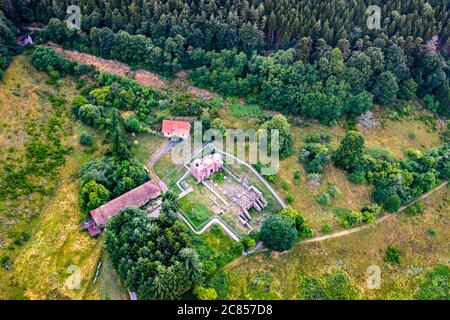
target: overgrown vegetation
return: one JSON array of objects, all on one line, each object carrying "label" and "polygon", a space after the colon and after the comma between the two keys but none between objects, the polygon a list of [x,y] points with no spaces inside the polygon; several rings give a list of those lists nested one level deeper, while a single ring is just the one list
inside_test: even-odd
[{"label": "overgrown vegetation", "polygon": [[[197,252],[191,248],[191,241],[182,222],[177,221],[173,205],[167,198],[162,207],[162,214],[157,218],[151,218],[145,212],[135,208],[129,208],[125,209],[110,221],[106,241],[107,248],[114,266],[129,289],[138,293],[141,299],[176,299],[200,281],[203,273],[202,266]],[[134,234],[139,234],[138,238]]]}]

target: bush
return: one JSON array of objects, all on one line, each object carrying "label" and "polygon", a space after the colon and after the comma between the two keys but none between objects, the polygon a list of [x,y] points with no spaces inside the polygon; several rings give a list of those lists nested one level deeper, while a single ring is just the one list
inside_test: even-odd
[{"label": "bush", "polygon": [[127,131],[131,132],[138,133],[142,132],[143,130],[142,126],[138,119],[134,116],[132,116],[125,121],[125,124]]},{"label": "bush", "polygon": [[300,182],[301,178],[301,172],[298,170],[297,169],[294,173],[293,177],[294,181],[294,182],[297,186]]},{"label": "bush", "polygon": [[82,187],[81,194],[81,208],[84,210],[89,211],[94,209],[100,206],[108,201],[110,197],[110,193],[103,185],[98,183],[94,181],[90,181]]},{"label": "bush", "polygon": [[11,266],[13,261],[12,259],[9,255],[5,254],[6,255],[1,256],[0,261],[0,266],[3,268],[8,270]]},{"label": "bush", "polygon": [[241,242],[245,250],[248,250],[255,247],[256,245],[256,241],[252,237],[248,236],[241,238]]},{"label": "bush", "polygon": [[323,173],[323,167],[330,162],[331,158],[331,149],[328,145],[315,143],[309,143],[303,147],[300,151],[299,158],[301,162],[302,162],[307,173]]},{"label": "bush", "polygon": [[329,193],[325,193],[321,195],[317,198],[317,201],[320,205],[327,206],[331,205],[331,197]]},{"label": "bush", "polygon": [[213,288],[206,288],[200,285],[198,285],[194,288],[193,292],[197,297],[200,300],[216,300],[218,296],[216,290]]},{"label": "bush", "polygon": [[331,186],[328,191],[329,194],[332,198],[336,198],[340,196],[341,194],[341,193],[340,189],[336,186]]},{"label": "bush", "polygon": [[79,143],[82,145],[91,146],[95,144],[95,138],[90,134],[85,132],[80,135]]},{"label": "bush", "polygon": [[312,132],[305,135],[304,141],[307,143],[329,143],[331,140],[331,136],[329,133],[323,132]]},{"label": "bush", "polygon": [[50,78],[53,80],[57,80],[61,78],[61,74],[56,70],[51,70],[49,73]]},{"label": "bush", "polygon": [[288,182],[283,182],[282,187],[283,189],[287,191],[289,189],[289,185]]},{"label": "bush", "polygon": [[436,229],[435,228],[431,228],[428,230],[428,234],[432,237],[433,237],[437,236],[437,232],[438,233]]},{"label": "bush", "polygon": [[359,211],[353,211],[349,210],[345,216],[341,217],[343,219],[342,224],[342,226],[346,228],[358,225],[363,221],[363,217],[361,212]]},{"label": "bush", "polygon": [[422,201],[419,201],[412,205],[405,210],[405,215],[410,216],[415,216],[419,214],[423,213],[424,209],[425,209],[424,204]]},{"label": "bush", "polygon": [[365,172],[363,171],[356,170],[348,175],[348,177],[349,181],[355,184],[361,184],[366,183],[366,179]]},{"label": "bush", "polygon": [[358,299],[359,295],[358,291],[355,286],[352,285],[348,275],[344,272],[339,270],[327,273],[320,277],[302,277],[300,285],[300,290],[299,294],[301,299],[308,300],[354,300]]},{"label": "bush", "polygon": [[294,209],[290,206],[288,206],[279,212],[279,215],[284,216],[286,216],[292,219],[294,223],[296,229],[298,233],[298,237],[301,238],[307,238],[312,236],[313,235],[313,231],[306,222],[305,218],[304,217],[301,213]]},{"label": "bush", "polygon": [[387,247],[383,261],[394,264],[400,264],[401,260],[401,254],[400,249],[395,246],[391,245]]},{"label": "bush", "polygon": [[72,100],[72,111],[77,117],[80,107],[84,105],[89,104],[89,102],[85,97],[81,96],[75,96]]},{"label": "bush", "polygon": [[263,242],[268,248],[272,250],[281,251],[288,250],[294,243],[297,237],[297,230],[294,225],[294,221],[290,218],[286,216],[280,215],[273,215],[264,221],[261,230],[261,238]]},{"label": "bush", "polygon": [[419,287],[419,291],[416,295],[416,298],[420,300],[450,300],[450,267],[444,264],[440,264],[435,267],[431,271],[427,273],[424,280],[421,283]]},{"label": "bush", "polygon": [[363,157],[364,151],[364,138],[359,132],[355,131],[350,131],[346,133],[334,155],[334,162],[337,167],[351,171],[360,163]]},{"label": "bush", "polygon": [[329,224],[325,224],[322,228],[323,229],[321,229],[323,233],[331,233],[333,231],[333,227]]},{"label": "bush", "polygon": [[383,206],[387,212],[393,213],[398,212],[401,206],[401,201],[400,197],[396,194],[395,195],[391,195],[388,197],[386,199],[383,204]]},{"label": "bush", "polygon": [[286,202],[290,204],[291,203],[294,201],[294,196],[290,194],[286,196]]},{"label": "bush", "polygon": [[244,249],[244,247],[242,243],[240,242],[235,242],[231,248],[230,250],[231,254],[235,256],[239,256],[243,253]]},{"label": "bush", "polygon": [[81,121],[86,124],[92,126],[97,126],[100,124],[101,116],[101,107],[96,106],[91,104],[87,104],[80,107],[78,112],[78,116]]},{"label": "bush", "polygon": [[363,222],[368,223],[374,223],[379,215],[383,212],[383,207],[377,204],[371,204],[361,209],[362,219]]}]

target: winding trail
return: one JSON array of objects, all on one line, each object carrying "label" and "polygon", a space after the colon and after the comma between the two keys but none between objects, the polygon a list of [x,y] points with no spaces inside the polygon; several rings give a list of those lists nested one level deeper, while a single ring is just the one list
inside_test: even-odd
[{"label": "winding trail", "polygon": [[406,205],[400,208],[396,214],[392,214],[386,213],[372,224],[364,225],[354,228],[347,230],[342,231],[327,235],[316,237],[302,241],[302,243],[320,242],[328,239],[341,237],[350,234],[364,230],[373,227],[378,224],[384,221],[393,217],[397,216],[397,214],[405,210],[419,201],[426,199],[430,195],[435,192],[443,188],[448,185],[449,181],[446,181],[435,188],[424,194],[420,197]]}]

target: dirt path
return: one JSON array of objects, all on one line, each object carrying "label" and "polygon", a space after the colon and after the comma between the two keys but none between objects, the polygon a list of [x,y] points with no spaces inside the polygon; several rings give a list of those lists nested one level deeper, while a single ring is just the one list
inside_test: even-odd
[{"label": "dirt path", "polygon": [[[364,225],[347,230],[345,230],[331,234],[312,238],[301,241],[300,243],[306,243],[321,242],[330,239],[342,237],[351,234],[371,228],[373,228],[377,225],[385,221],[394,217],[397,217],[399,213],[405,210],[419,201],[425,199],[433,193],[447,186],[450,181],[446,181],[438,186],[432,190],[426,193],[417,199],[406,205],[400,208],[399,212],[395,214],[390,214],[386,213],[372,224]],[[223,267],[225,268],[229,268],[238,264],[241,260],[245,258],[248,254],[244,254],[244,255],[236,259],[229,264]],[[251,253],[260,253],[269,250],[260,245],[259,250],[255,250]]]},{"label": "dirt path", "polygon": [[53,48],[57,52],[66,56],[72,60],[82,64],[92,65],[100,71],[105,72],[114,73],[121,77],[127,77],[132,78],[142,85],[162,90],[169,89],[187,92],[197,97],[207,100],[217,97],[217,94],[204,89],[192,86],[186,86],[187,76],[187,72],[179,72],[173,81],[168,81],[157,74],[144,69],[132,70],[129,65],[117,61],[105,59],[89,54],[71,50],[67,50],[54,43],[49,42],[47,45]]},{"label": "dirt path", "polygon": [[405,210],[419,201],[425,199],[430,195],[435,192],[443,188],[449,184],[448,180],[437,187],[418,198],[405,206],[401,207],[397,214],[391,214],[386,213],[372,224],[364,225],[354,228],[347,230],[342,231],[327,235],[316,237],[302,241],[304,243],[320,242],[328,239],[341,237],[350,234],[364,230],[373,227],[378,224],[386,220],[396,216],[399,213]]}]

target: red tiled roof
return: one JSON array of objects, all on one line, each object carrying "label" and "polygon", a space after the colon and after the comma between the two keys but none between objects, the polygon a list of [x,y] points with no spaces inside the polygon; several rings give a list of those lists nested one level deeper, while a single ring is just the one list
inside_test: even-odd
[{"label": "red tiled roof", "polygon": [[162,127],[162,131],[165,135],[166,133],[171,134],[182,134],[189,135],[191,125],[190,123],[185,121],[169,120],[163,120]]},{"label": "red tiled roof", "polygon": [[134,206],[138,207],[142,206],[150,200],[157,198],[160,194],[160,188],[156,184],[151,181],[149,181],[108,202],[105,204],[91,211],[90,213],[93,219],[98,226],[105,225],[109,219],[119,213],[123,209],[130,206]]}]

